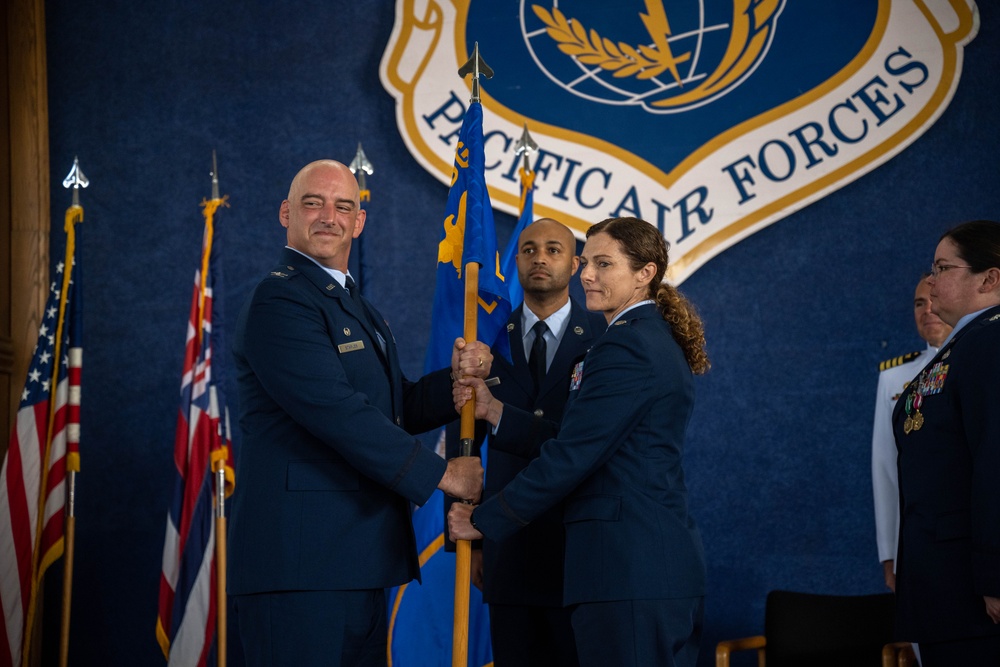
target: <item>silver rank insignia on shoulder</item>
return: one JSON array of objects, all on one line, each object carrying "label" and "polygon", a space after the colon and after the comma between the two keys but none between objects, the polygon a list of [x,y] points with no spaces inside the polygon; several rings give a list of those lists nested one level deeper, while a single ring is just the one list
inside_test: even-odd
[{"label": "silver rank insignia on shoulder", "polygon": [[289,277],[287,276],[289,275],[279,271],[272,271],[270,274],[271,276],[284,278],[285,277]]},{"label": "silver rank insignia on shoulder", "polygon": [[508,323],[507,325],[507,329],[508,333],[513,331],[515,327],[515,324],[513,323]]},{"label": "silver rank insignia on shoulder", "polygon": [[990,318],[989,319],[990,322],[994,322],[995,321],[1000,320],[1000,313],[999,313],[997,314],[996,314]]},{"label": "silver rank insignia on shoulder", "polygon": [[630,323],[626,320],[619,320],[614,323],[614,326],[628,325],[626,324]]},{"label": "silver rank insignia on shoulder", "polygon": [[582,335],[583,331],[582,327],[576,326],[573,331],[577,335]]}]

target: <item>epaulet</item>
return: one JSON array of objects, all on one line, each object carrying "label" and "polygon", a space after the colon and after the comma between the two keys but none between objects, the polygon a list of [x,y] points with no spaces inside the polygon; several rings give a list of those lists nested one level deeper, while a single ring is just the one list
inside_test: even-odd
[{"label": "epaulet", "polygon": [[288,265],[279,265],[269,272],[269,277],[273,277],[283,279],[288,279],[297,273],[297,269],[295,267]]},{"label": "epaulet", "polygon": [[904,364],[918,357],[923,351],[916,351],[883,361],[879,365],[879,371],[881,372]]}]

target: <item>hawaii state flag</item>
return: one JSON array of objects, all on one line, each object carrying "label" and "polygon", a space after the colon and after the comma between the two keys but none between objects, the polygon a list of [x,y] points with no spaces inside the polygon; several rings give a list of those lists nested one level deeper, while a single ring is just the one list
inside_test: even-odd
[{"label": "hawaii state flag", "polygon": [[216,664],[216,529],[213,502],[215,490],[213,470],[224,465],[227,495],[231,493],[234,482],[232,451],[222,372],[227,350],[223,342],[220,314],[222,286],[218,244],[213,244],[213,214],[224,199],[213,199],[202,203],[206,220],[201,268],[195,272],[193,293],[189,316],[174,447],[175,478],[172,502],[168,510],[161,576],[156,636],[169,666],[198,667]]}]

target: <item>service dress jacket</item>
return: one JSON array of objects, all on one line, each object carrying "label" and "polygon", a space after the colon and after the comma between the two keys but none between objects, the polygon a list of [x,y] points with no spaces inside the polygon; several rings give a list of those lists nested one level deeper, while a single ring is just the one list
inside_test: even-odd
[{"label": "service dress jacket", "polygon": [[877,548],[879,561],[895,560],[899,531],[899,498],[897,476],[897,453],[892,426],[892,414],[897,401],[908,385],[937,353],[937,348],[928,346],[925,350],[911,353],[882,362],[877,388],[872,441],[872,472]]},{"label": "service dress jacket", "polygon": [[953,335],[900,397],[893,412],[893,425],[898,453],[898,476],[901,508],[900,539],[897,557],[897,633],[900,639],[917,642],[937,642],[1000,635],[1000,628],[986,614],[983,595],[1000,597],[1000,405],[996,390],[1000,373],[1000,306],[986,310]]},{"label": "service dress jacket", "polygon": [[[628,312],[597,339],[583,360],[574,367],[567,406],[557,438],[543,442],[539,455],[501,491],[489,498],[473,512],[477,527],[489,539],[503,541],[565,498],[563,516],[566,531],[564,589],[564,604],[635,599],[668,599],[704,596],[705,570],[701,537],[689,512],[682,462],[685,431],[694,407],[693,374],[669,327],[654,305],[642,305]],[[514,429],[504,437],[525,441],[544,424],[528,412],[505,408],[498,430]]]},{"label": "service dress jacket", "polygon": [[228,592],[233,595],[286,590],[341,590],[386,588],[420,578],[410,503],[423,504],[435,490],[447,463],[408,433],[421,433],[454,418],[449,368],[429,375],[412,384],[401,375],[395,341],[383,317],[364,299],[369,316],[329,274],[305,256],[286,248],[280,261],[250,294],[238,319],[233,347],[238,378],[241,441],[229,525]]},{"label": "service dress jacket", "polygon": [[[562,518],[562,504],[559,503],[538,516],[532,523],[503,541],[483,540],[483,599],[492,604],[562,607],[563,594],[564,548],[565,539]],[[536,396],[523,345],[522,314],[523,305],[515,310],[501,336],[507,336],[512,360],[509,364],[495,348],[492,372],[501,382],[490,391],[503,403],[530,412],[535,418],[561,422],[568,397],[572,371],[607,325],[603,314],[591,313],[573,299],[566,329]],[[484,498],[499,492],[540,453],[540,445],[546,438],[540,433],[531,439],[509,439],[502,430],[489,437]]]}]

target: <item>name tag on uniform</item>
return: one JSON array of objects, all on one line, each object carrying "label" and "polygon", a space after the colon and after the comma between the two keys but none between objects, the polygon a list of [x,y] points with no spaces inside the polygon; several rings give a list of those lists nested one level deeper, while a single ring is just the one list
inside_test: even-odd
[{"label": "name tag on uniform", "polygon": [[579,361],[573,368],[570,381],[569,391],[573,391],[579,389],[582,380],[584,361]]},{"label": "name tag on uniform", "polygon": [[351,352],[364,349],[364,341],[359,340],[338,345],[338,351],[341,353]]}]

